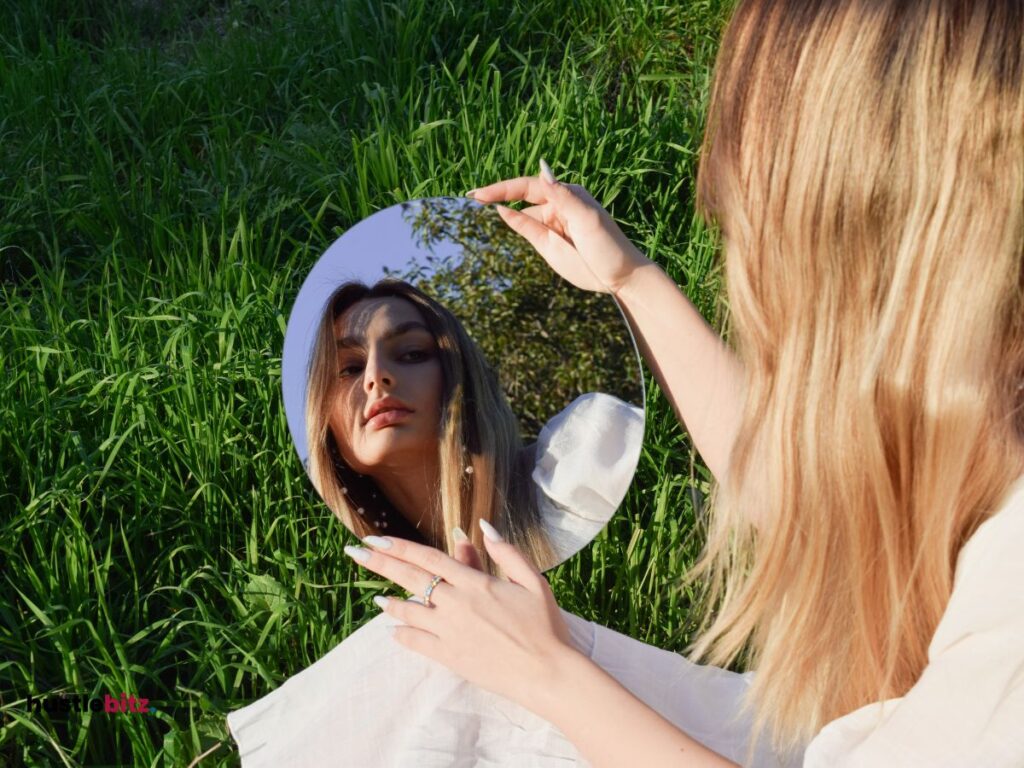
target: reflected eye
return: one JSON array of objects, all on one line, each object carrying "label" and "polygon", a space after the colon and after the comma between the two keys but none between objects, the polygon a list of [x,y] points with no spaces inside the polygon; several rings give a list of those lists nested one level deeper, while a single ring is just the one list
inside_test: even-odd
[{"label": "reflected eye", "polygon": [[399,359],[403,362],[416,363],[428,360],[431,356],[430,352],[423,350],[411,350],[402,354]]},{"label": "reflected eye", "polygon": [[343,378],[359,374],[362,370],[362,365],[357,363],[350,363],[342,366],[339,372],[339,378]]}]

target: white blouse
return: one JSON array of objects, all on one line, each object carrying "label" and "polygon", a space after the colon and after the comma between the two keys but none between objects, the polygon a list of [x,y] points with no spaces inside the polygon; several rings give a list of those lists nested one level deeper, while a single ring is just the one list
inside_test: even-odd
[{"label": "white blouse", "polygon": [[[382,613],[362,626],[321,659],[257,701],[227,715],[228,726],[239,748],[243,768],[285,765],[406,766],[410,768],[543,767],[589,765],[556,727],[504,698],[472,686],[441,665],[403,647],[389,637],[385,626],[399,622]],[[902,698],[864,707],[825,726],[801,755],[776,756],[762,742],[749,765],[824,768],[871,766],[1024,766],[1024,556],[1024,476],[1017,481],[1000,511],[978,528],[959,556],[953,596],[930,646],[930,662],[917,684]],[[750,724],[736,714],[753,676],[694,664],[678,654],[659,649],[563,611],[575,646],[670,722],[721,755],[743,764]]]},{"label": "white blouse", "polygon": [[[590,765],[556,727],[515,703],[464,681],[445,667],[396,643],[389,635],[386,626],[401,623],[383,612],[359,628],[322,658],[252,704],[228,714],[226,722],[238,746],[242,768],[281,766],[357,766],[361,768],[560,768]],[[735,717],[737,702],[749,685],[750,676],[693,664],[678,654],[656,648],[562,610],[575,646],[652,708],[719,753],[739,762],[745,754],[749,723]],[[795,767],[762,748],[751,765],[761,768]]]}]

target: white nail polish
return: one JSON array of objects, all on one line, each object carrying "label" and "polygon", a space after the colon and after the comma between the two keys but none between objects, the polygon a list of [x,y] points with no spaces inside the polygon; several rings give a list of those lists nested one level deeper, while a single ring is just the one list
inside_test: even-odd
[{"label": "white nail polish", "polygon": [[351,557],[360,562],[364,562],[368,561],[370,557],[370,554],[366,549],[349,545],[344,547],[343,551]]},{"label": "white nail polish", "polygon": [[370,546],[381,549],[387,549],[392,546],[392,542],[388,539],[373,535],[369,535],[361,539],[362,542]]},{"label": "white nail polish", "polygon": [[389,602],[389,598],[379,595],[373,597],[374,602],[381,610],[385,610]]},{"label": "white nail polish", "polygon": [[461,542],[469,540],[467,535],[458,525],[452,528],[453,537],[456,542]]},{"label": "white nail polish", "polygon": [[550,167],[544,159],[540,159],[540,176],[550,183],[556,183],[556,180]]},{"label": "white nail polish", "polygon": [[496,529],[487,521],[481,518],[479,521],[480,526],[483,531],[486,538],[493,542],[502,542],[504,540]]}]

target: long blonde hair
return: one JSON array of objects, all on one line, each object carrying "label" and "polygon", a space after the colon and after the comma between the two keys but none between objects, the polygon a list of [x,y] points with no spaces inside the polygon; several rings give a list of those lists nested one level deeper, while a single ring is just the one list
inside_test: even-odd
[{"label": "long blonde hair", "polygon": [[1024,134],[1024,8],[1019,0],[740,0],[724,32],[715,68],[697,179],[697,210],[723,234],[729,336],[746,368],[746,400],[727,475],[714,490],[707,548],[692,576],[708,579],[708,620],[691,657],[726,666],[742,658],[757,672],[748,697],[757,734],[769,733],[777,749],[800,748],[826,723],[868,703],[905,694],[926,666],[928,645],[950,598],[958,552],[977,527],[998,508],[1009,486],[1024,470]]},{"label": "long blonde hair", "polygon": [[[441,432],[439,438],[440,480],[434,505],[441,510],[442,529],[430,531],[434,541],[444,541],[446,552],[454,552],[453,526],[459,525],[477,547],[486,572],[500,576],[500,568],[488,557],[477,520],[488,520],[542,570],[557,564],[557,558],[543,529],[531,476],[530,453],[523,449],[516,418],[500,387],[497,375],[457,319],[447,309],[408,283],[387,278],[370,287],[356,281],[338,286],[326,303],[310,359],[306,401],[306,419],[309,454],[308,472],[319,494],[340,520],[360,538],[368,534],[393,535],[423,542],[427,540],[396,511],[372,478],[357,474],[343,461],[328,424],[338,380],[338,358],[334,327],[335,319],[356,302],[366,299],[391,297],[406,300],[418,310],[438,345],[443,377]],[[379,527],[381,510],[389,511],[389,528]]]}]

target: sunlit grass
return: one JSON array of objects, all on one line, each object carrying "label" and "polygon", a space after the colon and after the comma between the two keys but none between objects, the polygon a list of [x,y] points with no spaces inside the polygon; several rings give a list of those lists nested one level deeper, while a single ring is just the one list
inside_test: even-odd
[{"label": "sunlit grass", "polygon": [[[3,582],[0,599],[0,763],[7,765],[181,765],[223,741],[202,765],[238,764],[223,717],[320,658],[377,610],[369,600],[380,589],[340,551],[352,538],[315,496],[290,443],[281,400],[280,357],[287,314],[304,276],[327,244],[368,214],[406,199],[449,194],[535,170],[542,155],[561,178],[586,184],[636,242],[670,270],[709,320],[714,318],[718,289],[711,239],[694,219],[691,193],[709,71],[727,1],[664,7],[632,0],[497,3],[255,2],[51,2],[0,14],[0,560]],[[708,474],[657,389],[650,387],[647,442],[636,479],[621,512],[591,547],[548,575],[562,607],[653,644],[682,650],[691,625],[688,598],[669,589],[694,558],[693,507],[708,492]],[[124,691],[148,697],[160,712],[147,716],[29,713],[26,699],[66,692],[100,696]]]}]

